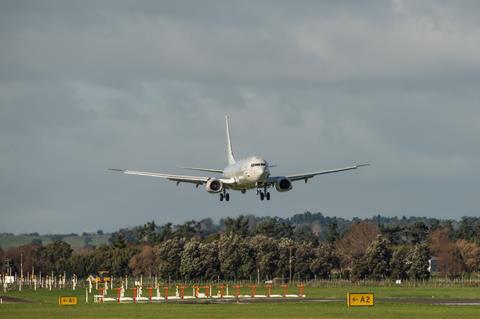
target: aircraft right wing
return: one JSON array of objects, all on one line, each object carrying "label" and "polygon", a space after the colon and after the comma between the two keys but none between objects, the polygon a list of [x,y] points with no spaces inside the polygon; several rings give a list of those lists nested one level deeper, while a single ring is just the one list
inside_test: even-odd
[{"label": "aircraft right wing", "polygon": [[[136,175],[162,178],[177,182],[177,184],[182,182],[185,183],[189,183],[196,184],[197,186],[201,184],[205,184],[211,178],[202,176],[191,176],[183,175],[167,174],[151,172],[138,171],[126,170],[128,169],[109,168],[109,170],[119,172],[130,175]],[[234,179],[229,179],[221,178],[220,181],[227,185],[234,183]]]},{"label": "aircraft right wing", "polygon": [[309,179],[314,177],[314,176],[333,173],[345,171],[349,170],[358,169],[358,168],[370,165],[371,164],[361,164],[342,168],[327,170],[310,172],[298,174],[288,175],[284,177],[288,178],[291,181],[305,180],[306,183],[308,180]]}]

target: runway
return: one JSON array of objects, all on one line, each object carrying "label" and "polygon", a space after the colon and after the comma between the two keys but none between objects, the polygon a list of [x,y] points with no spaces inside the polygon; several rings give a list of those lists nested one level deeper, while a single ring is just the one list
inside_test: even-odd
[{"label": "runway", "polygon": [[[169,299],[166,303],[191,304],[234,304],[269,303],[338,303],[346,303],[346,299],[340,298],[310,298],[258,298],[218,299],[214,298],[175,300]],[[375,298],[375,304],[382,303],[423,304],[450,306],[480,306],[480,299],[431,298]],[[3,303],[33,303],[35,302],[29,299],[7,296],[0,296]],[[161,301],[161,303],[165,303],[165,301]]]}]

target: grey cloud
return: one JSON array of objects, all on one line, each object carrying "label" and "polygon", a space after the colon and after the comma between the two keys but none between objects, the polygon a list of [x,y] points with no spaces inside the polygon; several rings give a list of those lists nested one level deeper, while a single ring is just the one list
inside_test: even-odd
[{"label": "grey cloud", "polygon": [[[477,213],[478,202],[472,189],[478,176],[480,114],[478,107],[480,48],[478,14],[480,7],[475,1],[344,1],[336,3],[317,1],[188,2],[128,1],[5,1],[0,4],[0,186],[0,231],[76,231],[117,228],[150,220],[179,222],[193,218],[232,216],[243,213],[284,215],[309,210],[344,216],[368,216],[375,213],[396,214],[418,214],[453,217]],[[240,157],[255,153],[279,165],[275,173],[289,173],[347,165],[357,162],[372,162],[373,166],[357,172],[319,178],[306,185],[300,183],[287,194],[275,194],[272,203],[262,203],[252,194],[234,194],[230,207],[221,205],[216,198],[186,185],[176,186],[154,179],[109,174],[105,169],[112,166],[180,173],[179,165],[222,167],[225,162],[223,115],[230,114],[235,153]]]}]

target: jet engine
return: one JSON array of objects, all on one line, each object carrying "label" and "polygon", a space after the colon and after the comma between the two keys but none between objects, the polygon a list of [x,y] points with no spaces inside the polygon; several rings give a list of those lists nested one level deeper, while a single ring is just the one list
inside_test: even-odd
[{"label": "jet engine", "polygon": [[224,187],[222,181],[213,178],[208,180],[205,186],[206,191],[210,193],[218,193],[222,191]]},{"label": "jet engine", "polygon": [[278,192],[284,192],[289,191],[292,189],[292,185],[291,181],[287,178],[285,177],[281,177],[283,178],[279,178],[275,183],[275,187]]}]

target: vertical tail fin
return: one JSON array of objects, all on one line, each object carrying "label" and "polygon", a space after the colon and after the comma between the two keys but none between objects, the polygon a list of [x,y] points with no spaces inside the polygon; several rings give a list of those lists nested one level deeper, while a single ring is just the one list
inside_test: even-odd
[{"label": "vertical tail fin", "polygon": [[227,154],[228,164],[230,165],[235,163],[236,162],[234,158],[232,148],[230,136],[229,123],[229,119],[228,114],[226,117],[225,115],[226,124],[227,142]]}]

